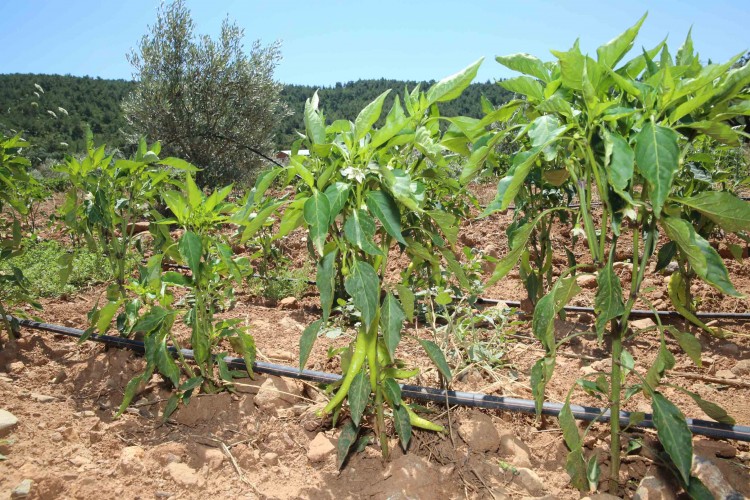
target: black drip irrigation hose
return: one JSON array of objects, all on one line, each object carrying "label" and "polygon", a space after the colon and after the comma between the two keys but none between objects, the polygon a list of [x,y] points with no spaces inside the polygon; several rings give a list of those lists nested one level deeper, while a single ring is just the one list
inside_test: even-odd
[{"label": "black drip irrigation hose", "polygon": [[[419,401],[429,401],[441,404],[520,412],[531,414],[535,413],[535,401],[485,394],[448,390],[402,384],[402,396]],[[728,439],[750,442],[750,427],[746,426],[721,424],[716,422],[697,419],[687,418],[686,423],[693,434],[719,439]],[[300,370],[294,367],[262,362],[255,362],[253,368],[255,372],[264,374],[297,379],[318,383],[331,384],[341,379],[340,375],[310,370]],[[7,316],[9,320],[23,327],[67,336],[80,339],[84,334],[82,330]],[[113,336],[92,334],[88,339],[110,346],[128,349],[141,353],[145,352],[144,342]],[[570,405],[571,410],[576,420],[609,422],[611,416],[610,411],[599,408],[576,405]],[[558,417],[563,405],[559,403],[544,402],[542,414]],[[232,357],[225,357],[228,366],[234,369],[245,370],[246,364],[242,358]],[[632,427],[654,428],[653,416],[648,413]],[[621,411],[619,417],[621,426],[626,427],[630,425],[632,413]],[[193,350],[183,349],[179,352],[187,359],[193,359]],[[176,356],[176,348],[170,347],[170,351]]]}]

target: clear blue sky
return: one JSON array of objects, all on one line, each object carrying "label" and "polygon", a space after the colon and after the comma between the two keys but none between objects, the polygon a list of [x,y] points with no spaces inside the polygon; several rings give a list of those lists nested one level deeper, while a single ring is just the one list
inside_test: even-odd
[{"label": "clear blue sky", "polygon": [[[283,58],[275,75],[280,82],[327,85],[365,78],[388,78],[422,80],[439,79],[464,67],[482,56],[486,58],[477,80],[484,81],[511,76],[493,60],[495,56],[527,51],[547,61],[552,58],[548,49],[566,50],[580,36],[583,52],[591,52],[635,22],[647,9],[649,14],[635,45],[651,47],[667,35],[673,55],[692,25],[694,44],[704,60],[722,61],[750,47],[750,4],[747,0],[677,1],[523,1],[507,2],[484,0],[464,1],[432,0],[380,1],[188,0],[198,32],[215,36],[224,17],[234,19],[246,32],[246,46],[256,39],[266,43],[281,39]],[[125,57],[154,20],[159,0],[3,0],[0,21],[0,73],[53,73],[131,79],[131,69]]]}]

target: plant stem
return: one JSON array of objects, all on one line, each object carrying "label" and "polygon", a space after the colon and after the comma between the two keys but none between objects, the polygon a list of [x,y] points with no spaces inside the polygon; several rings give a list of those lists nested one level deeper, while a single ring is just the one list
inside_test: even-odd
[{"label": "plant stem", "polygon": [[621,398],[621,377],[620,360],[622,352],[622,332],[616,320],[611,320],[612,338],[612,356],[611,379],[611,388],[610,399],[611,403],[610,422],[611,436],[610,459],[610,480],[609,494],[618,495],[619,483],[620,455],[620,424],[619,417]]}]

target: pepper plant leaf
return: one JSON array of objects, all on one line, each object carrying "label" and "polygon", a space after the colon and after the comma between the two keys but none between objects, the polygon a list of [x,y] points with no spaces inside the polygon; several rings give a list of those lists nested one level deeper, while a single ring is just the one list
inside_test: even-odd
[{"label": "pepper plant leaf", "polygon": [[661,214],[662,208],[671,188],[675,174],[679,165],[679,148],[677,140],[677,135],[672,129],[647,121],[636,137],[635,159],[639,170],[648,183],[648,194],[652,204],[654,212],[658,219]]},{"label": "pepper plant leaf", "polygon": [[386,296],[382,304],[380,321],[383,334],[383,339],[389,354],[393,359],[395,356],[395,350],[400,341],[401,335],[401,330],[406,317],[400,302],[390,291]]},{"label": "pepper plant leaf", "polygon": [[656,390],[652,396],[652,408],[654,422],[659,439],[678,471],[685,484],[689,482],[693,456],[692,435],[688,427],[684,416],[675,405],[668,400]]},{"label": "pepper plant leaf", "polygon": [[598,287],[596,292],[594,305],[596,317],[596,333],[601,340],[606,326],[609,321],[621,315],[625,310],[622,294],[622,288],[619,278],[613,269],[613,264],[610,259],[606,266],[600,270],[597,276],[597,283]]},{"label": "pepper plant leaf", "polygon": [[437,102],[444,102],[452,100],[460,96],[463,90],[467,88],[476,75],[479,67],[482,63],[484,58],[482,58],[464,69],[439,81],[430,87],[426,93],[426,108]]},{"label": "pepper plant leaf", "polygon": [[401,215],[398,206],[390,195],[380,190],[368,191],[365,197],[365,201],[368,208],[381,223],[388,234],[402,244],[407,245],[401,232]]},{"label": "pepper plant leaf", "polygon": [[355,306],[360,311],[365,328],[368,329],[376,317],[379,304],[379,298],[380,282],[376,272],[372,266],[368,263],[360,260],[355,260],[345,281],[345,288],[348,294],[352,297]]},{"label": "pepper plant leaf", "polygon": [[368,133],[380,117],[382,111],[382,107],[386,97],[390,92],[389,88],[361,110],[355,121],[354,134],[354,141],[358,141]]},{"label": "pepper plant leaf", "polygon": [[319,191],[315,191],[305,202],[303,210],[305,222],[308,224],[313,245],[320,255],[324,255],[324,247],[328,232],[328,228],[330,220],[330,205],[327,196]]},{"label": "pepper plant leaf", "polygon": [[678,198],[675,200],[682,204],[698,211],[713,221],[723,229],[730,232],[750,231],[750,203],[742,200],[730,193],[723,191],[706,191],[691,197],[685,198]]}]

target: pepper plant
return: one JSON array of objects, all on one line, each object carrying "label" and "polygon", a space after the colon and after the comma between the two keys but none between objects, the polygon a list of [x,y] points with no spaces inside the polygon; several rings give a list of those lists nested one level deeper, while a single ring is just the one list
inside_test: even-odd
[{"label": "pepper plant", "polygon": [[[211,393],[230,387],[234,377],[252,375],[255,352],[254,340],[239,319],[225,320],[215,318],[216,314],[234,301],[234,290],[251,272],[248,258],[234,256],[230,245],[218,229],[228,224],[237,207],[225,201],[233,186],[228,186],[207,196],[198,187],[188,172],[181,190],[170,190],[162,193],[162,198],[174,216],[158,221],[158,226],[177,224],[182,228],[179,238],[163,245],[161,251],[149,259],[148,266],[141,266],[140,279],[130,287],[140,296],[145,308],[145,313],[139,313],[131,331],[144,335],[147,365],[145,372],[130,381],[119,413],[125,410],[141,384],[157,371],[170,381],[177,390],[169,400],[164,412],[165,418],[174,411],[181,401],[187,402],[196,389]],[[188,363],[180,353],[181,343],[173,331],[175,319],[180,312],[184,324],[189,327],[194,363]],[[247,373],[238,373],[229,369],[225,361],[226,352],[218,352],[226,340],[245,360]],[[162,262],[166,257],[189,267],[190,275],[170,271],[162,272]],[[178,351],[177,362],[168,350],[168,341]],[[175,301],[175,288],[184,290],[179,301]]]},{"label": "pepper plant", "polygon": [[[384,458],[389,454],[385,420],[387,405],[403,449],[407,448],[414,427],[439,431],[443,428],[422,418],[402,399],[398,380],[415,376],[420,370],[407,370],[396,355],[404,321],[413,317],[415,296],[412,290],[403,284],[410,274],[425,266],[438,275],[441,270],[441,256],[450,270],[463,277],[454,249],[458,230],[456,217],[442,208],[441,202],[457,192],[459,185],[444,173],[448,165],[446,155],[465,146],[465,137],[454,141],[449,134],[441,134],[438,104],[458,97],[474,78],[481,60],[464,70],[436,83],[425,92],[418,87],[404,94],[404,107],[397,95],[381,127],[373,127],[380,117],[387,92],[382,94],[361,111],[354,122],[339,120],[327,126],[316,94],[305,103],[305,137],[302,142],[310,151],[310,156],[292,155],[287,172],[288,179],[301,178],[296,197],[287,207],[280,224],[280,237],[301,224],[309,229],[309,247],[317,261],[317,284],[320,294],[322,317],[307,327],[300,340],[300,368],[304,367],[317,336],[327,323],[336,298],[352,300],[359,322],[356,337],[342,359],[345,374],[321,414],[339,414],[346,399],[350,416],[339,440],[339,467],[343,462],[365,426],[367,414],[374,414],[374,427]],[[412,261],[401,276],[402,283],[390,283],[386,277],[391,251],[397,247]],[[451,379],[450,370],[438,346],[430,340],[418,339],[446,381]]]},{"label": "pepper plant", "polygon": [[[86,132],[87,154],[82,160],[69,156],[55,170],[67,176],[71,186],[60,210],[61,218],[65,225],[75,236],[83,238],[90,250],[103,253],[107,258],[115,280],[114,286],[108,296],[124,298],[129,269],[128,262],[140,241],[136,239],[137,223],[147,222],[153,218],[153,204],[159,192],[178,171],[197,171],[195,167],[177,158],[159,159],[160,146],[158,142],[148,146],[142,138],[132,159],[115,159],[113,155],[107,156],[104,144],[95,149],[91,131]],[[72,260],[60,263],[65,267],[69,266]]]},{"label": "pepper plant", "polygon": [[[23,149],[29,145],[18,135],[10,138],[0,134],[0,262],[23,253],[21,221],[28,215],[29,207],[27,200],[23,194],[34,188],[39,183],[26,172],[32,163],[23,155]],[[10,272],[0,272],[0,333],[4,328],[12,340],[18,325],[12,324],[6,315],[11,311],[17,314],[23,314],[15,309],[17,305],[29,304],[36,308],[42,307],[30,298],[26,289],[26,282],[22,270],[16,267],[11,267]]]},{"label": "pepper plant", "polygon": [[[639,296],[645,272],[661,231],[674,243],[676,251],[691,266],[697,276],[726,295],[739,296],[719,255],[684,216],[686,207],[699,212],[727,231],[747,230],[750,225],[750,206],[726,191],[675,194],[675,178],[679,176],[691,143],[703,135],[724,143],[736,142],[743,133],[726,124],[731,117],[748,114],[747,100],[737,101],[740,91],[750,83],[750,65],[729,70],[741,54],[724,64],[700,64],[689,35],[674,57],[663,42],[623,63],[645,18],[597,50],[596,59],[582,53],[577,41],[569,51],[551,51],[557,60],[546,63],[526,53],[496,58],[500,63],[524,75],[504,81],[502,85],[524,95],[529,123],[518,131],[521,147],[508,174],[500,181],[493,209],[505,209],[517,198],[537,161],[555,159],[563,164],[577,192],[580,206],[575,215],[581,226],[597,280],[595,329],[600,341],[607,337],[612,363],[611,372],[595,374],[596,382],[582,380],[578,383],[593,394],[607,399],[610,414],[617,416],[624,401],[640,392],[650,400],[658,435],[688,493],[699,496],[706,490],[690,473],[692,458],[691,434],[679,409],[658,390],[665,371],[674,365],[674,358],[666,346],[666,334],[672,335],[696,363],[700,364],[700,345],[692,335],[670,326],[657,325],[660,341],[657,357],[644,375],[635,371],[635,360],[623,344],[629,336],[629,315]],[[578,291],[574,266],[560,276],[550,291],[536,303],[531,329],[547,351],[531,370],[531,382],[538,413],[542,406],[546,384],[553,377],[557,348],[568,339],[556,339],[552,320]],[[559,418],[570,454],[566,465],[574,485],[582,489],[597,486],[599,466],[595,456],[586,460],[579,434],[567,401]],[[625,294],[613,265],[618,244],[628,229],[634,254],[631,287]],[[498,264],[494,279],[500,279],[518,262],[533,227],[541,220],[539,216],[520,228],[507,255]],[[611,418],[610,493],[617,492],[621,447],[621,418]],[[477,142],[464,175],[469,177],[481,166],[482,146],[496,139],[492,135]],[[686,390],[709,416],[722,421],[732,421],[723,410]],[[595,221],[592,204],[596,197],[602,202],[602,216]]]}]

